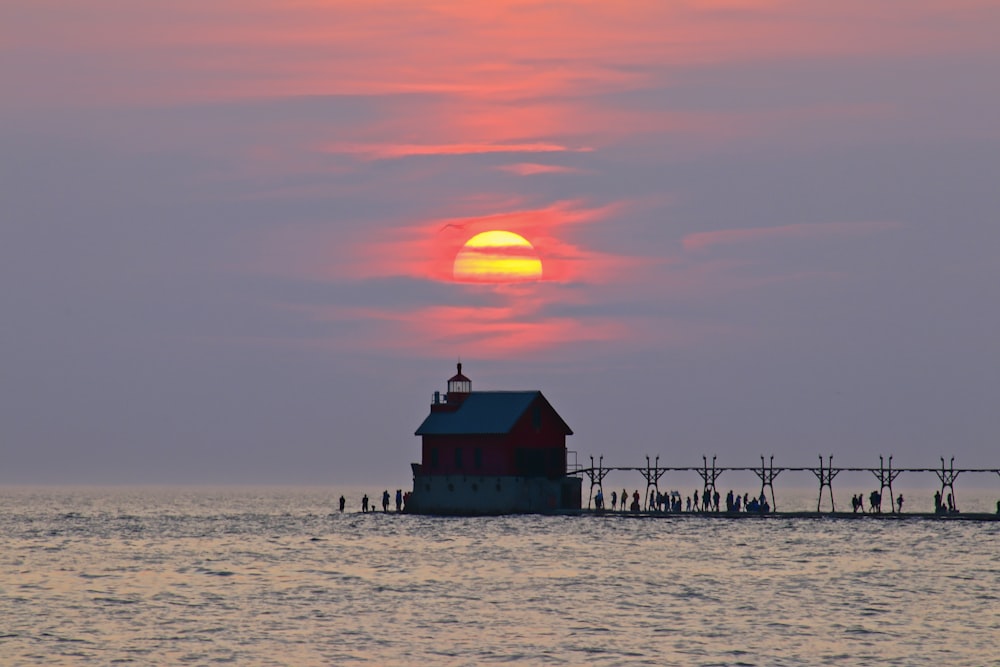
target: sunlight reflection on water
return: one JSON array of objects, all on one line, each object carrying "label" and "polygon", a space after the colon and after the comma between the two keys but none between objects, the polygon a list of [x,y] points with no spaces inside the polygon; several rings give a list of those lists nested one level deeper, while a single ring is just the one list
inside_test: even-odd
[{"label": "sunlight reflection on water", "polygon": [[556,517],[436,518],[331,512],[336,495],[322,490],[106,490],[0,489],[0,522],[6,542],[0,560],[0,664],[161,664],[229,662],[242,665],[418,664],[463,665],[518,661],[534,664],[814,665],[819,664],[998,665],[1000,557],[1000,523],[913,521],[642,519],[622,517]]}]

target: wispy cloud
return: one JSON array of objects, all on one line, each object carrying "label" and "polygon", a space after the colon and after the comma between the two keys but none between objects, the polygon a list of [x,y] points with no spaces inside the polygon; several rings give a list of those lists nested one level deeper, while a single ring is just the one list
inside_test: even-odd
[{"label": "wispy cloud", "polygon": [[[393,349],[397,352],[450,355],[462,350],[475,350],[478,358],[501,358],[512,353],[523,355],[563,346],[619,339],[628,334],[627,327],[619,320],[594,316],[573,317],[549,313],[548,305],[558,297],[554,295],[539,295],[539,291],[517,286],[502,288],[507,294],[496,300],[496,291],[477,285],[480,292],[490,291],[487,305],[414,304],[409,308],[344,307],[333,305],[302,304],[277,306],[286,312],[294,312],[309,320],[338,327],[345,322],[352,322],[350,339],[337,338],[337,346],[361,350]],[[304,339],[305,344],[312,345],[313,339]]]},{"label": "wispy cloud", "polygon": [[807,239],[864,235],[900,229],[903,224],[893,221],[851,221],[849,222],[807,223],[778,226],[741,229],[729,229],[695,233],[685,236],[682,241],[684,250],[690,252],[704,251],[717,246],[728,246],[793,239]]},{"label": "wispy cloud", "polygon": [[354,154],[371,160],[392,159],[419,156],[436,156],[469,155],[499,153],[546,153],[569,152],[586,152],[593,149],[585,147],[573,148],[554,143],[537,142],[527,143],[460,143],[438,144],[347,144],[330,146],[325,149],[331,153]]},{"label": "wispy cloud", "polygon": [[580,173],[582,170],[576,168],[558,165],[531,163],[517,163],[515,164],[503,165],[496,167],[499,170],[508,172],[523,176],[554,173]]},{"label": "wispy cloud", "polygon": [[550,316],[541,310],[523,311],[514,304],[498,308],[456,307],[431,307],[414,314],[406,323],[410,333],[441,354],[463,348],[483,351],[486,355],[498,357],[514,352],[527,352],[551,348],[563,344],[611,340],[624,335],[623,327],[609,320],[594,319],[585,323],[576,318]]},{"label": "wispy cloud", "polygon": [[[37,105],[110,104],[247,99],[313,95],[375,96],[432,94],[456,98],[513,102],[644,89],[658,76],[656,64],[740,62],[795,58],[992,50],[995,40],[995,14],[985,0],[912,0],[903,13],[892,3],[811,3],[808,10],[795,3],[733,0],[687,3],[631,3],[627,12],[615,4],[589,3],[582,7],[543,4],[532,8],[517,0],[482,3],[416,3],[397,0],[363,3],[337,1],[288,3],[271,0],[255,1],[249,15],[245,1],[219,0],[208,12],[194,3],[153,0],[126,12],[107,0],[87,0],[79,4],[87,9],[69,25],[46,3],[27,3],[9,16],[6,45],[15,60],[27,59],[35,67],[15,68],[12,86],[22,92],[10,103],[27,108]],[[965,31],[940,30],[939,17],[966,18]],[[844,25],[851,25],[851,39],[844,39]]]}]

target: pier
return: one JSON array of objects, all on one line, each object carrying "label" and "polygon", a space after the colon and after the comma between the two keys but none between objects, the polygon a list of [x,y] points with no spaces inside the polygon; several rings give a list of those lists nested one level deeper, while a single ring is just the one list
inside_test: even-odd
[{"label": "pier", "polygon": [[[646,456],[646,466],[605,466],[603,454],[595,462],[594,457],[590,456],[590,467],[572,466],[567,474],[586,476],[590,485],[586,511],[604,511],[606,508],[593,508],[592,503],[598,492],[604,498],[603,483],[609,472],[636,472],[646,481],[640,511],[625,511],[623,498],[620,512],[647,515],[694,516],[717,515],[734,518],[759,516],[860,518],[867,517],[901,518],[906,517],[987,520],[1000,520],[1000,512],[964,514],[959,511],[955,483],[960,474],[1000,474],[1000,468],[956,468],[954,456],[947,462],[940,456],[940,468],[902,468],[893,466],[893,456],[886,458],[880,454],[878,467],[834,467],[832,455],[818,457],[818,466],[775,467],[773,455],[767,460],[762,454],[760,466],[717,466],[717,456],[702,456],[702,466],[660,466],[660,457]],[[764,502],[770,489],[770,506],[764,513],[751,511],[741,508],[735,511],[702,506],[699,510],[663,511],[650,504],[650,498],[661,498],[660,483],[666,473],[695,473],[701,478],[704,498],[715,498],[719,492],[717,481],[726,472],[753,472],[761,483],[759,498]],[[838,473],[845,472],[870,472],[877,482],[879,498],[887,489],[889,493],[889,512],[875,511],[837,512],[833,493],[833,482]],[[782,512],[778,510],[774,488],[775,479],[783,472],[797,473],[810,472],[818,482],[817,508],[815,512]],[[897,506],[893,484],[902,473],[913,474],[934,474],[940,483],[940,490],[935,495],[936,512],[904,512]],[[822,511],[824,488],[829,494],[830,512]]]}]

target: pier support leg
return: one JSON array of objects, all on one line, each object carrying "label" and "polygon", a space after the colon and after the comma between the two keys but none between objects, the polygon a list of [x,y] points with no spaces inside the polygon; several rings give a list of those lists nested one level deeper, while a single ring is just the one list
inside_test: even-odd
[{"label": "pier support leg", "polygon": [[603,480],[611,470],[603,468],[603,455],[600,455],[597,466],[594,465],[594,457],[590,455],[591,465],[590,469],[584,471],[588,476],[590,480],[590,491],[588,497],[588,510],[591,509],[591,502],[594,496],[594,491],[595,487],[600,491],[603,497]]},{"label": "pier support leg", "polygon": [[819,468],[810,470],[817,476],[819,483],[819,494],[817,504],[817,512],[821,511],[822,492],[824,487],[828,489],[831,502],[831,513],[835,512],[835,503],[832,490],[832,480],[841,470],[832,468],[832,455],[830,455],[825,469],[822,455],[819,455]]},{"label": "pier support leg", "polygon": [[782,468],[775,469],[773,465],[774,455],[771,456],[769,464],[765,464],[764,456],[761,454],[761,468],[758,470],[754,470],[755,474],[760,478],[762,483],[761,492],[762,497],[765,493],[765,489],[769,487],[771,491],[772,504],[772,512],[777,510],[774,492],[773,481],[783,470]]},{"label": "pier support leg", "polygon": [[646,481],[645,498],[644,503],[647,511],[654,509],[649,502],[651,488],[655,494],[654,498],[659,498],[660,494],[658,483],[659,480],[666,471],[665,469],[660,469],[658,465],[659,456],[655,456],[655,464],[651,466],[650,461],[650,457],[646,455],[647,465],[645,470],[641,471]]},{"label": "pier support leg", "polygon": [[893,456],[889,455],[889,464],[887,469],[884,464],[884,457],[880,455],[880,466],[879,470],[871,469],[870,470],[880,482],[879,494],[881,495],[884,489],[888,487],[890,499],[890,505],[893,513],[897,512],[894,492],[892,486],[893,481],[897,478],[901,471],[897,470],[892,470],[892,462]]},{"label": "pier support leg", "polygon": [[941,501],[943,506],[946,502],[945,497],[945,493],[946,489],[950,489],[947,504],[947,512],[958,512],[954,483],[961,471],[954,471],[954,457],[951,457],[949,467],[946,469],[944,458],[940,456],[941,464],[941,470],[935,472],[941,482]]},{"label": "pier support leg", "polygon": [[[707,457],[703,455],[703,468],[697,471],[702,478],[704,483],[704,491],[709,492],[710,496],[714,499],[714,494],[717,490],[716,485],[716,481],[723,471],[720,469],[716,470],[716,462],[717,456],[713,454],[711,468],[709,468],[707,461]],[[710,507],[703,507],[703,511],[710,511]]]}]

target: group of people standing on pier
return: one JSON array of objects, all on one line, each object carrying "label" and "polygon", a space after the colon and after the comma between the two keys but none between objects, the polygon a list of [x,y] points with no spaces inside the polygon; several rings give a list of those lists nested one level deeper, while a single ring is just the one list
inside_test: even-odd
[{"label": "group of people standing on pier", "polygon": [[[402,512],[410,494],[408,492],[404,494],[401,489],[397,489],[395,493],[395,506],[397,514]],[[361,505],[363,513],[376,512],[376,505],[370,500],[368,495],[364,494],[362,498]],[[390,505],[390,493],[386,488],[382,495],[382,508],[384,513],[388,513]],[[346,503],[346,499],[342,494],[339,499],[339,510],[341,514],[345,511]]]},{"label": "group of people standing on pier", "polygon": [[[935,514],[949,514],[958,513],[957,507],[954,501],[952,493],[948,493],[946,497],[946,503],[943,501],[941,491],[936,491],[934,497]],[[1000,500],[997,504],[998,512],[996,513],[1000,514]]]},{"label": "group of people standing on pier", "polygon": [[[869,495],[869,508],[868,512],[874,514],[880,514],[882,511],[882,493],[878,490],[873,490]],[[852,496],[852,505],[853,513],[865,513],[863,494],[860,493]],[[900,493],[896,500],[896,508],[892,511],[901,513],[904,502],[904,497]],[[940,498],[940,493],[937,497]]]},{"label": "group of people standing on pier", "polygon": [[[706,488],[700,492],[696,490],[684,500],[679,492],[661,493],[657,490],[651,490],[645,510],[664,513],[699,512],[721,512],[720,504],[721,496],[718,490]],[[769,513],[771,508],[764,493],[758,498],[752,498],[746,493],[741,496],[730,489],[725,498],[725,512],[730,513]],[[631,496],[631,503],[627,490],[623,489],[620,496],[613,490],[611,494],[610,511],[637,512],[644,510],[640,504],[640,493],[637,488]],[[595,508],[599,510],[606,509],[603,491],[600,487],[594,497]]]},{"label": "group of people standing on pier", "polygon": [[[720,504],[721,496],[717,489],[696,490],[682,502],[682,495],[676,491],[662,493],[651,489],[646,508],[641,507],[642,496],[637,488],[630,497],[625,488],[619,495],[613,490],[610,497],[610,508],[606,507],[603,490],[599,488],[594,497],[594,509],[627,512],[649,511],[662,513],[701,512],[721,512]],[[739,495],[730,490],[725,496],[725,513],[770,513],[771,509],[764,492],[757,498],[750,498],[748,494]],[[852,508],[854,513],[882,514],[882,492],[875,490],[868,495],[868,510],[864,504],[865,500],[862,493],[852,495]],[[959,512],[951,492],[944,496],[939,492],[934,493],[935,514],[955,514]],[[894,512],[902,512],[905,499],[901,493],[896,498]],[[997,515],[1000,515],[1000,501],[997,501]]]}]

